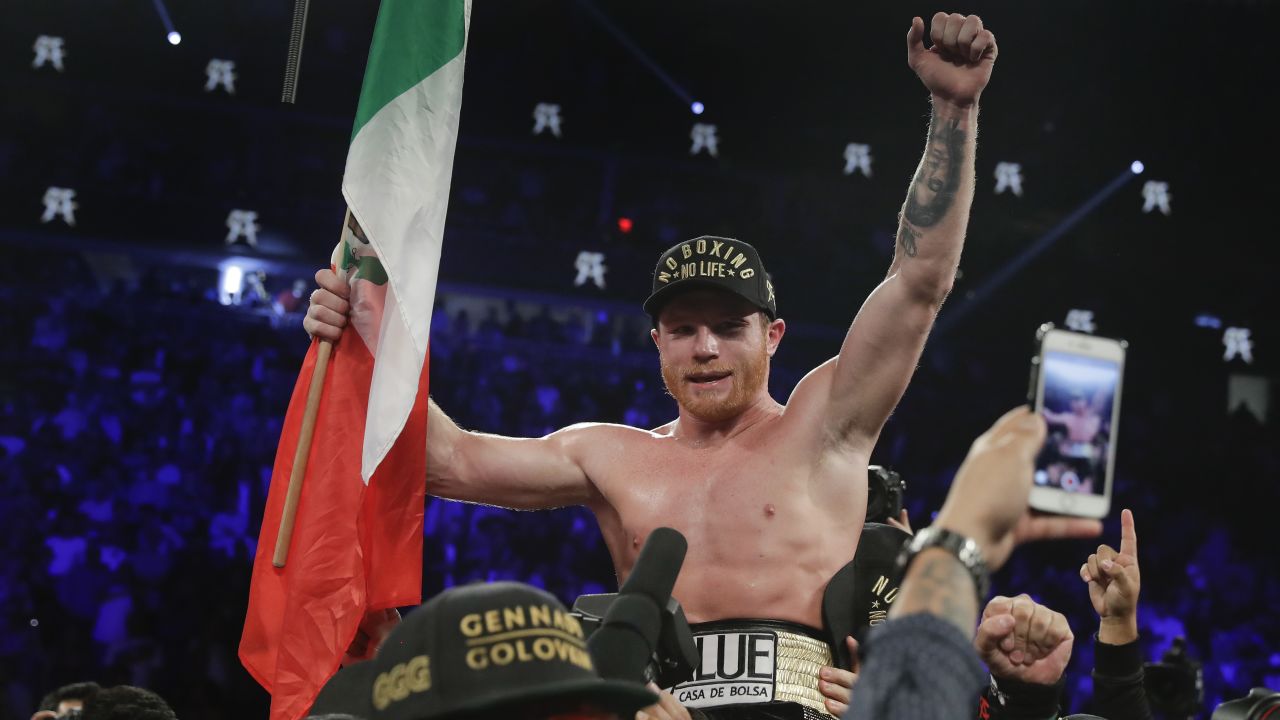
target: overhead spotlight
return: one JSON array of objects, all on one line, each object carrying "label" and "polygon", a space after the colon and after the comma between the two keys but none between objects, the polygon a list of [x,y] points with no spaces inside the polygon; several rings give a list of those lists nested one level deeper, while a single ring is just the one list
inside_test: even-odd
[{"label": "overhead spotlight", "polygon": [[167,36],[168,41],[170,44],[175,46],[180,44],[182,37],[180,33],[176,31],[170,31]]},{"label": "overhead spotlight", "polygon": [[1143,173],[1145,168],[1144,164],[1140,160],[1136,160],[1131,163],[1130,168],[1131,172],[1135,175]]},{"label": "overhead spotlight", "polygon": [[694,101],[691,106],[692,113],[696,115],[701,115],[704,111],[705,108],[702,102]]},{"label": "overhead spotlight", "polygon": [[618,230],[625,234],[630,233],[633,228],[633,221],[627,217],[620,217],[617,221]]}]

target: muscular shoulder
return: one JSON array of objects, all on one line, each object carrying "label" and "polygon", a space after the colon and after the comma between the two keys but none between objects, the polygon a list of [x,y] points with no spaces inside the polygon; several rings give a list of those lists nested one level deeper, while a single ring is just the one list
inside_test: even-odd
[{"label": "muscular shoulder", "polygon": [[566,455],[574,460],[597,490],[607,496],[612,495],[611,488],[616,488],[618,482],[630,477],[636,467],[644,466],[644,458],[651,456],[655,451],[655,444],[669,438],[656,432],[619,424],[605,423],[579,423],[560,430],[547,437],[558,442]]},{"label": "muscular shoulder", "polygon": [[581,459],[590,459],[603,453],[615,453],[632,447],[647,440],[651,440],[663,437],[659,433],[620,424],[591,422],[570,425],[551,434],[548,438],[556,440],[568,451]]}]

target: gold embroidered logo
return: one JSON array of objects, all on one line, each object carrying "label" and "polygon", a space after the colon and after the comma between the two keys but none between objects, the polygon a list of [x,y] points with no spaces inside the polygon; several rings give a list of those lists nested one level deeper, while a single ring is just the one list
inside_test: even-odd
[{"label": "gold embroidered logo", "polygon": [[593,670],[590,655],[586,649],[584,632],[578,619],[562,610],[546,605],[508,607],[465,615],[461,620],[459,630],[467,640],[466,663],[471,670],[483,670],[493,666],[505,666],[513,663],[558,661],[567,662],[587,670]]},{"label": "gold embroidered logo", "polygon": [[385,710],[391,703],[407,698],[410,694],[430,690],[431,680],[429,657],[425,655],[419,655],[404,663],[397,664],[390,670],[379,675],[373,685],[373,706],[379,710]]},{"label": "gold embroidered logo", "polygon": [[889,578],[881,574],[871,590],[876,597],[871,604],[868,619],[870,626],[875,626],[886,621],[890,606],[898,595],[898,587],[889,588]]},{"label": "gold embroidered logo", "polygon": [[743,267],[749,258],[727,241],[703,238],[679,246],[679,253],[685,262],[680,262],[673,254],[664,260],[665,269],[658,272],[657,280],[662,283],[700,277],[734,278],[749,279],[755,276],[757,270],[751,266]]}]

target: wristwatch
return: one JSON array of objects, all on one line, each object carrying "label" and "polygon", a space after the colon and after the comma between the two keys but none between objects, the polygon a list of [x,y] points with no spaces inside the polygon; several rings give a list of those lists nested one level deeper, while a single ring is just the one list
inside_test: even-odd
[{"label": "wristwatch", "polygon": [[988,595],[990,582],[989,573],[981,549],[973,539],[933,525],[920,530],[904,545],[897,558],[896,567],[900,582],[908,567],[914,558],[923,550],[934,547],[942,548],[954,555],[957,559],[971,574],[977,594],[978,604],[980,608]]}]

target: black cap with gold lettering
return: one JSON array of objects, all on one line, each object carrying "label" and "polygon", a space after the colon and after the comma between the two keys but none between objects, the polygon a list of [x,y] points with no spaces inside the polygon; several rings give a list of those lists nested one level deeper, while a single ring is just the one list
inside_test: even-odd
[{"label": "black cap with gold lettering", "polygon": [[652,292],[642,307],[655,321],[663,305],[681,290],[699,287],[711,287],[726,290],[743,298],[766,313],[772,319],[776,319],[777,311],[773,287],[756,250],[748,243],[724,237],[703,236],[673,246],[660,256],[652,281]]},{"label": "black cap with gold lettering", "polygon": [[307,715],[346,714],[362,718],[369,718],[372,711],[369,690],[378,671],[373,660],[368,660],[340,668],[321,689]]},{"label": "black cap with gold lettering", "polygon": [[526,716],[533,707],[568,713],[587,705],[631,719],[637,710],[657,702],[657,697],[640,684],[600,679],[594,668],[579,621],[552,594],[518,582],[502,582],[464,586],[445,591],[405,617],[382,645],[374,661],[378,669],[369,692],[373,710],[371,720],[429,720],[464,716],[468,718],[509,717],[516,710]]}]

